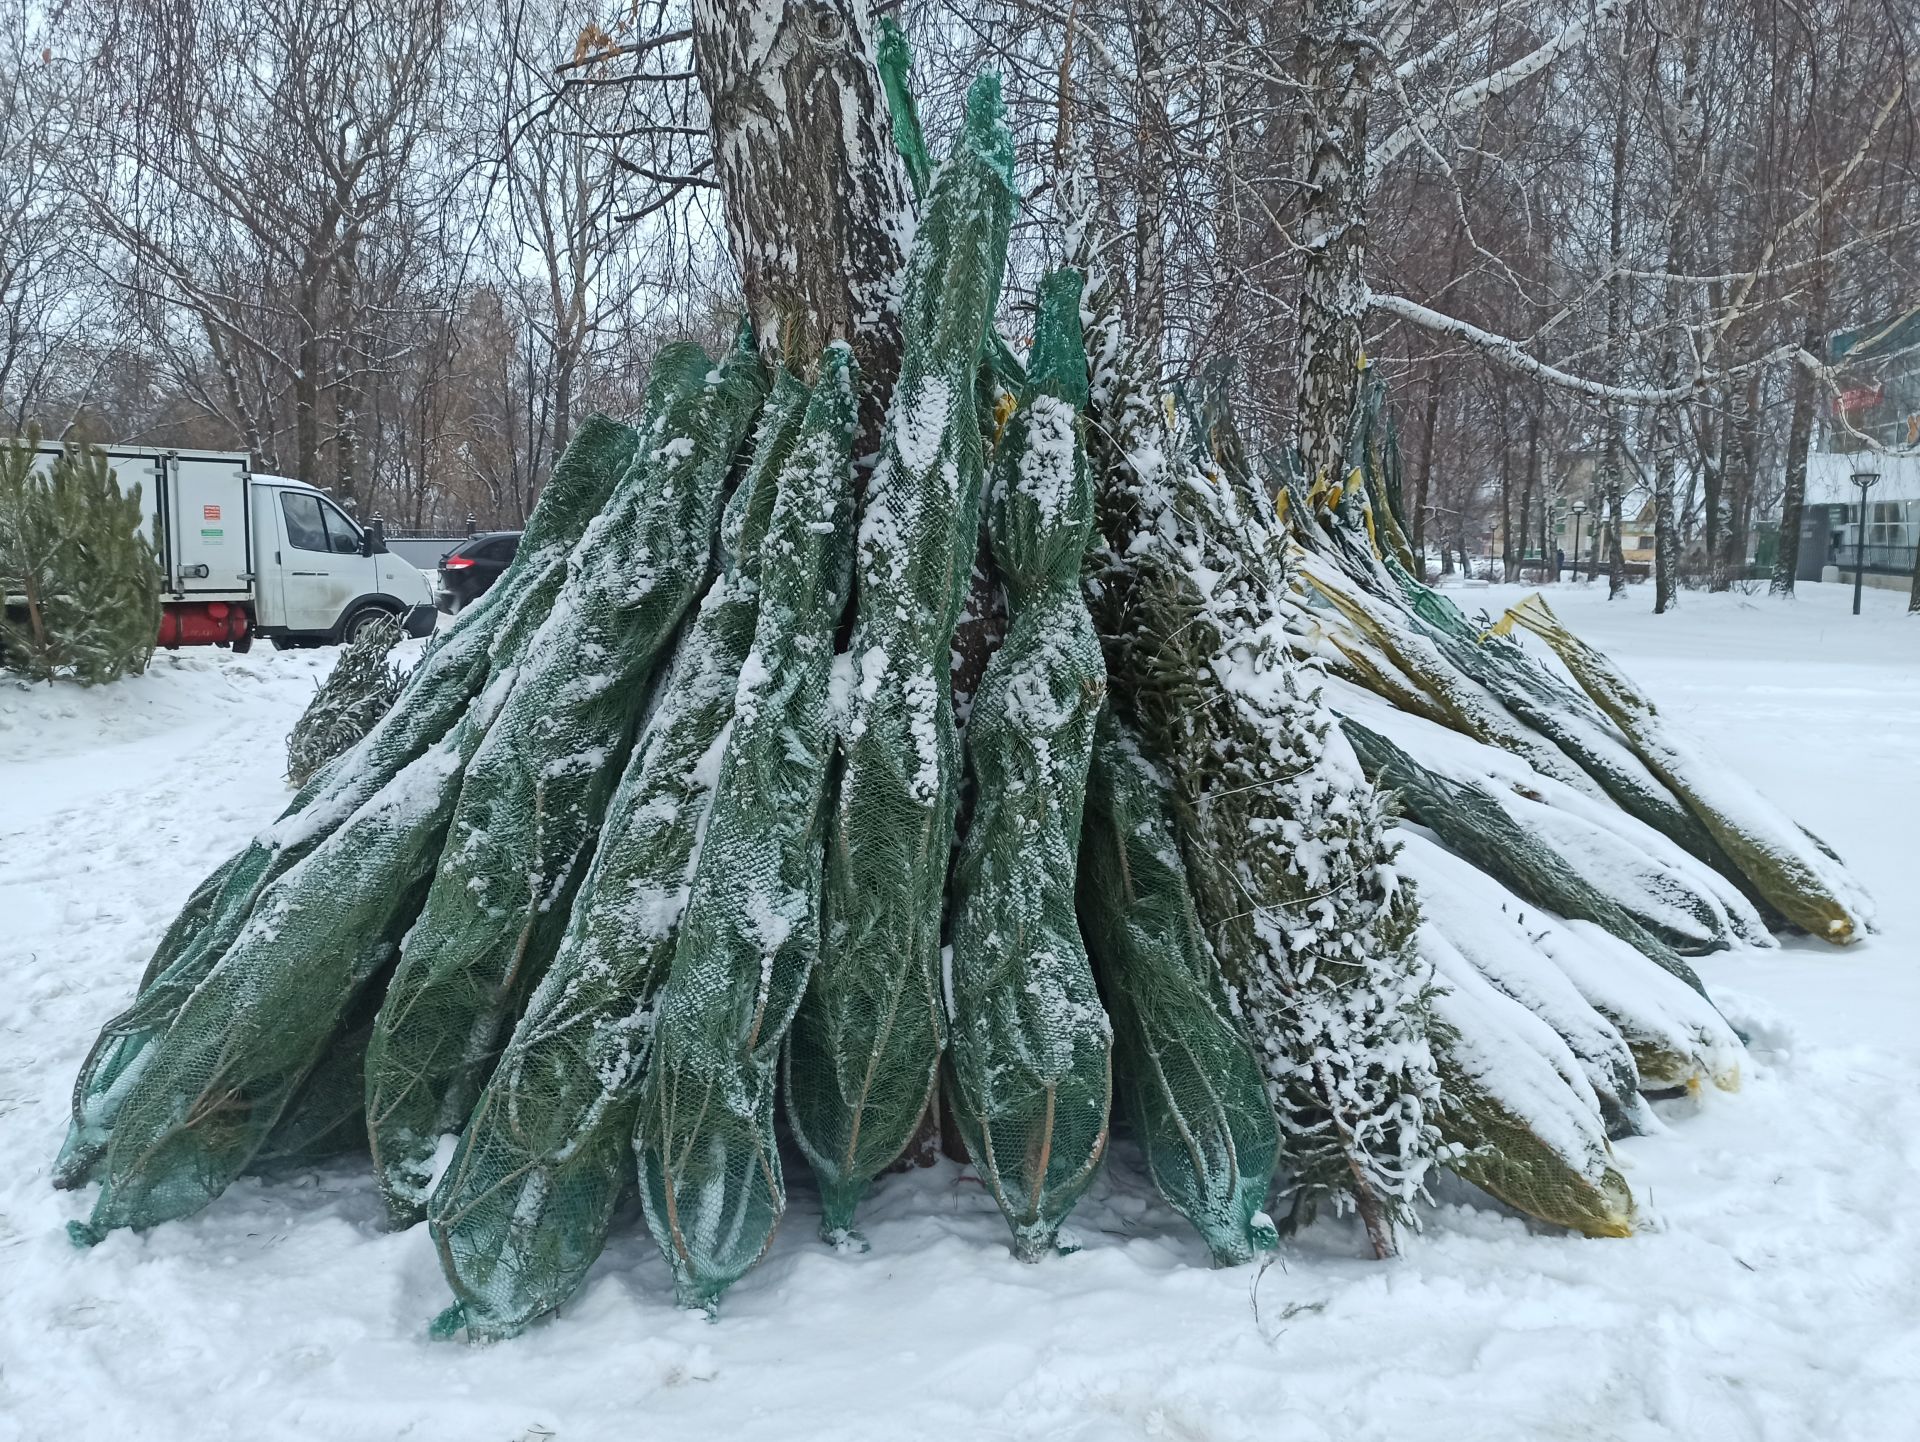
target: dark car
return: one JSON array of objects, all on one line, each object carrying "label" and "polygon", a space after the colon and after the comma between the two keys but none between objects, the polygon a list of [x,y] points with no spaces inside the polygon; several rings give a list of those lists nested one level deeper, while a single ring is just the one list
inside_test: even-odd
[{"label": "dark car", "polygon": [[440,611],[455,614],[483,594],[498,578],[515,556],[522,532],[517,531],[499,531],[478,534],[467,539],[443,556],[439,564],[439,583],[437,601]]}]

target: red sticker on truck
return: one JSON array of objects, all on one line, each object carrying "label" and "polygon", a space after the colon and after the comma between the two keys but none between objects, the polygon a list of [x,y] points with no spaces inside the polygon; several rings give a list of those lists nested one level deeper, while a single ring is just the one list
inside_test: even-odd
[{"label": "red sticker on truck", "polygon": [[203,505],[203,520],[210,521],[217,521],[221,519],[221,507],[216,504]]}]

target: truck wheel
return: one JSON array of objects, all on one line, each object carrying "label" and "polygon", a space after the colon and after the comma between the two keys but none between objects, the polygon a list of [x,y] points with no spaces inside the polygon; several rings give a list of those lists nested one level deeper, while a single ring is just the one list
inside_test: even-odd
[{"label": "truck wheel", "polygon": [[346,645],[355,642],[369,627],[392,618],[392,613],[378,605],[369,605],[356,610],[347,617],[340,627],[340,644]]}]

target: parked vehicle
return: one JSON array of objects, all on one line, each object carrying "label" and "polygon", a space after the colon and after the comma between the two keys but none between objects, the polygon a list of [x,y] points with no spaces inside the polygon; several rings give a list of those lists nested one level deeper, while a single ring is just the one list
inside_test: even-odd
[{"label": "parked vehicle", "polygon": [[453,615],[487,591],[515,556],[522,532],[518,531],[497,531],[477,534],[463,541],[442,557],[439,566],[439,588],[436,601],[440,611]]},{"label": "parked vehicle", "polygon": [[[433,598],[423,573],[391,556],[378,529],[366,531],[319,489],[292,479],[252,473],[246,454],[106,446],[103,450],[123,489],[139,485],[144,532],[156,545],[162,581],[161,647],[218,643],[244,652],[258,634],[284,646],[349,642],[365,626],[385,616],[401,617],[408,636],[426,635],[436,622]],[[42,444],[40,464],[51,465],[60,447]]]}]

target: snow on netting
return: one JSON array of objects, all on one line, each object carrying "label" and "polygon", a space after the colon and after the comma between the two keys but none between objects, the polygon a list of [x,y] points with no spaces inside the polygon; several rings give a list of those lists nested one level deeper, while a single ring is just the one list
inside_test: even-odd
[{"label": "snow on netting", "polygon": [[1447,1163],[1451,1170],[1527,1214],[1592,1236],[1624,1236],[1631,1233],[1634,1207],[1627,1185],[1614,1166],[1596,1098],[1571,1052],[1546,1022],[1493,987],[1432,926],[1420,927],[1418,947],[1440,978],[1433,991],[1435,1051],[1445,1092],[1440,1128],[1454,1151]]},{"label": "snow on netting", "polygon": [[867,490],[857,549],[857,616],[850,647],[852,674],[839,794],[830,826],[821,959],[793,1029],[786,1093],[791,1127],[821,1186],[825,1231],[845,1231],[868,1184],[907,1147],[928,1104],[944,1040],[940,931],[957,785],[957,746],[949,694],[950,644],[975,555],[984,443],[974,397],[978,365],[1002,279],[1013,206],[1012,153],[996,76],[973,83],[963,132],[938,176],[916,234],[905,277],[902,370],[888,417],[884,450]]},{"label": "snow on netting", "polygon": [[[1394,873],[1387,818],[1316,692],[1306,690],[1282,638],[1278,547],[1251,483],[1216,470],[1196,437],[1171,435],[1151,374],[1131,356],[1096,391],[1102,448],[1101,521],[1106,553],[1091,582],[1117,698],[1172,782],[1181,852],[1208,940],[1254,1036],[1284,1137],[1281,1194],[1300,1223],[1323,1201],[1358,1209],[1376,1252],[1389,1253],[1435,1158],[1440,1085],[1427,1035],[1429,971],[1410,944],[1418,913]],[[1126,357],[1122,344],[1095,339],[1093,353]]]},{"label": "snow on netting", "polygon": [[1602,926],[1703,994],[1704,989],[1696,973],[1668,943],[1655,935],[1613,894],[1602,890],[1557,851],[1516,824],[1490,789],[1475,782],[1450,779],[1419,765],[1403,749],[1349,716],[1342,727],[1370,775],[1380,784],[1393,789],[1407,813],[1433,830],[1443,841],[1524,898],[1568,918],[1588,920]]},{"label": "snow on netting", "polygon": [[362,739],[390,711],[405,685],[407,671],[391,662],[390,654],[404,637],[401,616],[384,616],[362,627],[351,643],[341,648],[338,659],[295,724],[287,739],[287,779],[297,787],[306,785],[320,769]]},{"label": "snow on netting", "polygon": [[601,417],[592,417],[545,490],[515,560],[492,589],[431,644],[393,708],[362,743],[328,765],[298,793],[282,818],[203,881],[170,927],[143,974],[135,1004],[105,1026],[81,1068],[74,1090],[73,1124],[54,1171],[59,1186],[83,1185],[99,1158],[124,1094],[123,1080],[159,1040],[186,999],[233,941],[263,889],[306,855],[457,720],[487,677],[501,619],[523,614],[536,621],[553,598],[566,556],[603,502],[633,446],[633,431]]},{"label": "snow on netting", "polygon": [[709,817],[669,972],[655,1011],[651,1059],[642,1086],[633,1142],[648,1226],[673,1271],[681,1304],[708,1307],[760,1257],[785,1206],[785,1193],[775,1132],[775,1094],[783,1043],[818,953],[835,636],[851,586],[852,456],[857,414],[857,373],[847,346],[826,349],[800,434],[783,468],[761,555],[759,610],[752,647],[743,665]]},{"label": "snow on netting", "polygon": [[1277,1235],[1264,1209],[1279,1153],[1279,1132],[1258,1059],[1199,924],[1174,835],[1170,782],[1139,748],[1136,738],[1108,711],[1096,731],[1079,859],[1079,917],[1114,1033],[1116,1099],[1161,1195],[1196,1227],[1219,1265],[1235,1265],[1277,1245]]},{"label": "snow on netting", "polygon": [[421,901],[420,883],[431,871],[464,758],[478,741],[498,694],[478,699],[490,673],[510,670],[557,594],[565,560],[633,452],[632,430],[596,416],[585,424],[545,490],[518,556],[482,603],[468,609],[418,664],[394,710],[360,743],[325,768],[296,798],[286,814],[203,883],[163,939],[132,1006],[107,1024],[83,1065],[75,1088],[73,1125],[56,1167],[57,1184],[108,1183],[94,1216],[95,1228],[148,1224],[202,1206],[244,1166],[325,1046],[354,989],[384,966]]},{"label": "snow on netting", "polygon": [[1712,1003],[1629,945],[1591,923],[1569,922],[1527,902],[1417,828],[1406,829],[1400,869],[1418,884],[1423,917],[1495,986],[1547,1021],[1581,1060],[1615,1134],[1648,1129],[1637,1088],[1695,1088],[1708,1081],[1727,1091],[1738,1088],[1740,1043]]},{"label": "snow on netting", "polygon": [[1762,896],[1793,924],[1822,939],[1841,944],[1873,928],[1873,902],[1826,845],[1800,828],[1707,752],[1673,729],[1619,667],[1563,627],[1537,594],[1510,611],[1502,624],[1518,623],[1543,638],[1591,698],[1630,739],[1643,760],[1688,805]]},{"label": "snow on netting", "polygon": [[472,1337],[510,1335],[572,1295],[599,1254],[620,1198],[634,1176],[631,1140],[640,1083],[651,1050],[653,1005],[673,954],[759,608],[760,552],[781,471],[796,443],[808,389],[783,371],[761,413],[752,458],[728,506],[722,529],[722,568],[688,627],[608,811],[605,829],[551,967],[531,999],[429,1203],[430,1226],[449,1282],[460,1301],[442,1320],[443,1331],[463,1326]]},{"label": "snow on netting", "polygon": [[434,881],[380,1009],[367,1057],[367,1119],[376,1168],[392,1220],[402,1226],[422,1217],[437,1138],[462,1127],[496,1059],[504,1035],[552,955],[599,832],[606,800],[626,761],[653,670],[708,577],[726,481],[764,393],[766,379],[745,337],[718,368],[690,342],[670,345],[656,357],[636,459],[569,561],[565,585],[517,668],[498,717],[464,768],[456,811]]},{"label": "snow on netting", "polygon": [[987,515],[992,555],[1006,586],[1010,627],[975,696],[965,742],[975,799],[954,882],[949,1009],[953,1112],[976,1168],[1013,1228],[1016,1254],[1031,1260],[1051,1247],[1061,1224],[1095,1173],[1108,1141],[1112,1036],[1076,922],[1074,886],[1089,753],[1106,686],[1105,664],[1078,582],[1092,523],[1092,489],[1080,432],[1087,382],[1079,309],[1083,276],[1062,269],[1041,281],[1028,382],[996,445]]}]

